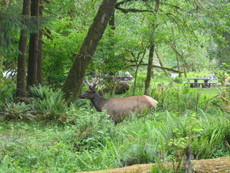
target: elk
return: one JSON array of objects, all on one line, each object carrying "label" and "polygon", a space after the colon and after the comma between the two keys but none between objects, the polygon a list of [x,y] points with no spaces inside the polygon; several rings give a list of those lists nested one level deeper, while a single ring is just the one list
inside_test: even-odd
[{"label": "elk", "polygon": [[82,99],[87,99],[91,100],[92,103],[96,109],[96,110],[100,112],[104,110],[109,114],[111,119],[116,123],[118,123],[122,121],[133,113],[139,114],[143,112],[144,110],[148,109],[152,109],[156,108],[158,102],[152,98],[146,95],[138,96],[133,96],[121,98],[117,97],[109,98],[108,99],[101,97],[95,88],[95,87],[97,83],[95,79],[94,82],[89,83],[88,81],[84,82],[84,84],[88,85],[89,89],[78,96]]}]

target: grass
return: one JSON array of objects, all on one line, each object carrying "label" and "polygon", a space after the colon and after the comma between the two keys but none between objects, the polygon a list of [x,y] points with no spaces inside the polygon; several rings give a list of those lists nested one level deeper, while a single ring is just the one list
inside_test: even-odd
[{"label": "grass", "polygon": [[[220,112],[215,115],[204,114],[202,113],[196,114],[179,115],[165,111],[147,115],[139,119],[128,120],[115,126],[110,122],[110,131],[106,132],[106,125],[98,123],[94,126],[94,131],[84,136],[83,133],[87,133],[82,126],[69,124],[63,125],[52,123],[45,124],[41,122],[28,123],[11,121],[7,123],[0,121],[1,128],[0,132],[1,136],[6,136],[11,137],[8,139],[0,138],[0,160],[1,164],[0,168],[0,172],[29,172],[33,171],[40,172],[72,172],[96,170],[119,167],[139,163],[146,163],[155,162],[155,158],[161,158],[167,161],[173,161],[175,152],[182,150],[190,143],[193,145],[193,151],[195,159],[229,156],[230,154],[224,145],[224,141],[229,140],[229,116]],[[85,124],[93,129],[93,124]],[[95,115],[100,117],[101,112]],[[193,135],[190,139],[185,137]],[[101,132],[102,136],[98,137]]]},{"label": "grass", "polygon": [[[212,89],[202,89],[176,88],[157,88],[153,91],[153,95],[159,102],[159,106],[158,111],[144,115],[139,118],[134,117],[115,126],[109,119],[105,112],[97,113],[89,103],[77,102],[69,107],[63,104],[60,93],[51,91],[49,88],[39,88],[35,90],[37,99],[33,99],[32,106],[21,104],[9,104],[4,108],[9,113],[20,117],[29,108],[34,115],[43,113],[43,117],[47,116],[46,112],[49,108],[48,104],[52,109],[52,114],[49,113],[49,119],[43,118],[38,121],[34,120],[29,120],[21,121],[20,119],[5,121],[2,115],[0,117],[0,172],[70,172],[75,172],[106,169],[113,168],[142,163],[150,163],[162,161],[174,161],[183,160],[185,153],[187,147],[192,146],[192,154],[195,159],[202,159],[226,156],[230,156],[230,152],[228,148],[230,141],[230,117],[228,113],[223,111],[214,105],[211,98],[216,95],[219,91]],[[65,121],[55,121],[55,118],[50,118],[54,114],[64,114],[69,118]],[[45,98],[39,98],[40,94]],[[215,102],[221,102],[221,100],[215,100]],[[56,109],[56,101],[59,105]]]},{"label": "grass", "polygon": [[218,95],[220,91],[218,89],[214,88],[205,88],[199,89],[201,88],[197,89],[195,88],[193,89],[197,91],[198,92],[202,92],[200,93],[204,96],[210,97],[214,97]]}]

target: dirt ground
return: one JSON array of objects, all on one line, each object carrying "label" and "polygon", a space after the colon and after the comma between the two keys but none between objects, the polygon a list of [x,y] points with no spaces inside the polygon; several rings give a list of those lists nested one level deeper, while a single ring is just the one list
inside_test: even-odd
[{"label": "dirt ground", "polygon": [[[193,160],[192,163],[192,168],[194,173],[230,173],[230,157],[223,157],[221,158],[212,159],[200,160]],[[153,166],[156,166],[156,164],[141,164],[137,165],[134,165],[127,167],[111,169],[98,171],[92,171],[86,173],[150,173]],[[164,167],[170,167],[171,163],[163,163]]]}]

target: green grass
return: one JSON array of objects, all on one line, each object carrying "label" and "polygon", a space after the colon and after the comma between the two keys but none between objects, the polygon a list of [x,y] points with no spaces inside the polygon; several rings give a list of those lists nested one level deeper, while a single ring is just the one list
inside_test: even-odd
[{"label": "green grass", "polygon": [[[172,113],[165,111],[147,115],[138,119],[133,118],[115,126],[110,122],[107,124],[98,122],[93,124],[85,118],[92,116],[99,116],[103,115],[103,119],[107,119],[103,113],[89,114],[82,118],[85,109],[81,113],[77,111],[70,114],[82,114],[77,119],[76,124],[59,125],[55,123],[35,122],[30,123],[13,121],[7,122],[0,121],[0,135],[10,137],[8,141],[1,137],[0,144],[0,172],[29,172],[33,171],[38,172],[74,172],[96,170],[119,167],[139,163],[146,163],[155,162],[156,158],[163,157],[167,161],[172,161],[176,159],[174,154],[191,144],[193,147],[193,154],[196,159],[230,156],[229,152],[224,144],[229,138],[229,115],[220,112],[212,115],[201,112],[197,114],[191,113],[183,115]],[[93,130],[87,132],[88,126]],[[78,120],[81,124],[77,124]]]},{"label": "green grass", "polygon": [[202,92],[200,93],[204,96],[210,97],[214,97],[216,96],[220,93],[219,89],[215,88],[201,88],[203,89],[197,88],[199,89],[194,88],[192,88],[198,92]]},{"label": "green grass", "polygon": [[[0,172],[10,173],[15,172],[75,172],[106,169],[120,167],[134,164],[160,162],[160,160],[169,161],[176,161],[184,159],[184,155],[179,156],[178,153],[185,153],[186,148],[192,145],[192,154],[195,159],[202,159],[226,156],[230,156],[230,152],[227,146],[230,142],[230,117],[229,112],[223,112],[220,108],[225,103],[218,97],[212,98],[220,91],[213,89],[196,89],[184,87],[153,88],[153,97],[159,101],[158,109],[155,112],[146,114],[138,118],[134,117],[117,125],[113,124],[105,112],[98,113],[88,102],[83,101],[79,101],[69,107],[63,104],[60,93],[52,91],[48,88],[39,88],[35,98],[31,104],[11,103],[6,104],[3,110],[12,115],[20,117],[27,111],[35,115],[40,114],[45,118],[39,119],[20,119],[5,121],[2,114],[0,117]],[[53,114],[64,115],[69,118],[65,121],[61,121],[56,118],[52,118]],[[52,113],[48,112],[50,106]],[[44,95],[44,99],[39,97]]]}]

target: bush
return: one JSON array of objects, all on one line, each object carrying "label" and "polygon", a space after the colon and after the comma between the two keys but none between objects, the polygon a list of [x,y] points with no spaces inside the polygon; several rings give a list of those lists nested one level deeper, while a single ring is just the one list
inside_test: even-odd
[{"label": "bush", "polygon": [[67,107],[67,106],[64,99],[63,94],[61,91],[55,91],[47,86],[36,86],[30,88],[30,95],[33,99],[32,98],[31,108],[34,114],[36,114],[38,118],[58,119],[66,115],[64,115],[66,111]]},{"label": "bush", "polygon": [[66,120],[67,116],[66,117],[66,112],[68,108],[63,97],[63,95],[61,91],[55,91],[52,89],[46,86],[35,86],[30,88],[30,98],[23,99],[19,100],[20,102],[15,103],[11,100],[7,102],[6,101],[3,107],[2,105],[2,108],[5,114],[5,119],[27,119],[31,120],[35,118],[44,119],[57,119],[62,121]]},{"label": "bush", "polygon": [[114,133],[113,127],[114,125],[107,114],[104,112],[95,112],[95,110],[82,108],[80,109],[76,109],[74,105],[72,105],[67,113],[68,117],[68,121],[67,123],[75,124],[78,128],[75,140],[75,146],[77,151],[82,151],[86,149],[89,150],[94,149],[102,145],[106,144],[105,139],[112,136]]},{"label": "bush", "polygon": [[9,102],[12,102],[15,95],[15,83],[11,80],[7,79],[3,79],[1,80],[0,78],[0,111],[3,110],[5,104]]},{"label": "bush", "polygon": [[183,116],[167,112],[156,113],[155,117],[147,117],[131,122],[127,122],[128,124],[119,125],[118,129],[120,134],[119,138],[112,139],[116,145],[116,142],[114,141],[122,141],[122,143],[117,144],[117,149],[123,165],[137,164],[142,163],[151,163],[157,160],[168,161],[183,161],[185,157],[185,154],[188,148],[191,147],[191,153],[195,159],[201,159],[225,156],[230,154],[226,145],[230,139],[226,140],[229,136],[229,120],[225,114],[218,114],[212,115],[200,113],[200,114],[189,113]]},{"label": "bush", "polygon": [[31,113],[30,109],[30,105],[26,105],[26,104],[22,102],[23,103],[17,103],[9,102],[11,103],[6,103],[4,107],[5,114],[5,118],[4,118],[5,120],[14,119],[21,119],[32,120],[34,118],[32,114]]},{"label": "bush", "polygon": [[183,83],[183,79],[179,77],[175,77],[177,78],[173,79],[174,82],[182,84],[180,83]]}]

